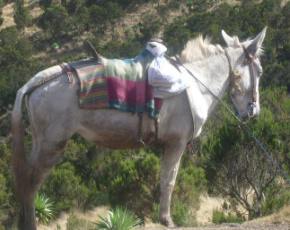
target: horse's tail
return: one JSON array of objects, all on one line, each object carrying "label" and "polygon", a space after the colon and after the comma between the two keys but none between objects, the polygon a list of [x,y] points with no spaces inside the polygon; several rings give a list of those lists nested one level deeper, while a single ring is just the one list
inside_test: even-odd
[{"label": "horse's tail", "polygon": [[22,121],[22,103],[27,91],[22,89],[18,90],[14,106],[12,113],[12,125],[11,123],[12,141],[13,152],[12,159],[12,164],[15,178],[16,192],[20,196],[19,192],[21,192],[21,181],[27,174],[29,170],[28,167],[26,160],[24,148],[24,129]]},{"label": "horse's tail", "polygon": [[24,192],[22,186],[25,180],[28,179],[31,169],[26,159],[24,144],[24,129],[22,119],[22,107],[23,101],[26,95],[30,93],[37,88],[42,85],[49,81],[54,79],[62,74],[62,68],[59,66],[49,67],[47,70],[42,71],[37,74],[26,83],[22,88],[18,90],[13,109],[12,114],[12,122],[11,126],[13,154],[12,157],[12,166],[15,178],[16,193],[20,195]]}]

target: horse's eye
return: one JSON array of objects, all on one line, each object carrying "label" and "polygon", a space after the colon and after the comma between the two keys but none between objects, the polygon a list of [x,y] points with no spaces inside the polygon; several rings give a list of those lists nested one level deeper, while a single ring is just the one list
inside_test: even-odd
[{"label": "horse's eye", "polygon": [[233,73],[235,77],[235,78],[239,78],[240,77],[240,73],[239,70],[234,70]]}]

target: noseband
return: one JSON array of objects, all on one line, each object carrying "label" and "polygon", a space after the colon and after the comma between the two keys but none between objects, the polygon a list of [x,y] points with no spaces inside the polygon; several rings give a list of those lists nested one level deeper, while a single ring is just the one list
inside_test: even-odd
[{"label": "noseband", "polygon": [[[252,100],[249,106],[251,107],[251,110],[254,110],[257,100],[257,94],[256,90],[257,82],[254,75],[254,62],[257,57],[250,54],[243,44],[243,46],[242,46],[246,59],[245,65],[246,63],[249,67],[251,83],[252,83]],[[227,50],[225,50],[225,52],[227,59],[229,63],[229,70],[230,85],[232,88],[235,84],[236,80],[237,79],[241,76],[237,72],[233,70],[233,68],[231,64],[230,57]]]}]

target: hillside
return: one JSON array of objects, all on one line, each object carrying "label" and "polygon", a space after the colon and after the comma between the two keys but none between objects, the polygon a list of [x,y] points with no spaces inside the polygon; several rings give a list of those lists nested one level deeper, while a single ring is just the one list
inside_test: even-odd
[{"label": "hillside", "polygon": [[[252,229],[287,230],[290,225],[289,215],[290,193],[285,177],[290,176],[290,121],[289,117],[290,111],[290,0],[183,0],[179,1],[173,0],[74,0],[14,1],[2,0],[0,4],[2,11],[0,15],[0,66],[0,229],[15,229],[18,209],[13,188],[13,178],[10,165],[12,152],[11,144],[10,119],[11,112],[17,90],[37,72],[49,66],[88,57],[82,44],[86,40],[91,41],[98,51],[106,57],[113,58],[133,57],[139,53],[150,38],[157,36],[162,37],[166,43],[169,55],[180,53],[187,41],[201,34],[210,37],[213,44],[217,43],[225,47],[221,34],[222,28],[231,35],[236,35],[242,40],[255,36],[266,26],[268,27],[263,49],[264,53],[261,59],[263,70],[260,91],[261,115],[247,124],[253,134],[259,139],[272,155],[273,161],[269,161],[250,135],[244,132],[237,123],[224,108],[220,107],[208,121],[201,136],[189,146],[183,157],[172,200],[172,216],[179,229],[219,229]],[[162,154],[159,148],[142,148],[138,150],[111,150],[99,148],[75,134],[68,142],[61,162],[56,165],[38,193],[49,201],[53,210],[52,217],[48,217],[50,225],[39,225],[41,230],[54,229],[85,230],[83,224],[90,228],[100,215],[106,215],[108,207],[124,206],[146,222],[146,229],[165,229],[158,224],[159,198],[160,157]],[[31,144],[31,128],[24,109],[25,143],[28,158]],[[214,199],[204,198],[203,194],[209,194]],[[225,102],[230,102],[229,97],[225,96]],[[284,175],[280,174],[279,167],[283,169]],[[71,223],[71,228],[67,227],[67,222]]]},{"label": "hillside", "polygon": [[[290,226],[290,222],[289,218],[290,206],[284,208],[278,212],[269,216],[264,217],[260,218],[241,224],[234,224],[236,223],[217,225],[212,224],[200,225],[199,227],[175,228],[177,230],[239,230],[288,230]],[[72,218],[76,218],[73,220],[82,224],[84,230],[90,229],[92,223],[96,222],[99,218],[99,216],[107,216],[107,207],[99,207],[90,211],[83,213],[76,211],[69,215],[63,214],[60,219],[53,223],[48,226],[42,225],[38,227],[39,230],[43,230],[56,229],[57,225],[61,229],[65,229],[69,222],[72,222]],[[168,229],[158,224],[149,223],[149,222],[144,225],[146,226],[138,229],[139,230],[163,230]]]}]

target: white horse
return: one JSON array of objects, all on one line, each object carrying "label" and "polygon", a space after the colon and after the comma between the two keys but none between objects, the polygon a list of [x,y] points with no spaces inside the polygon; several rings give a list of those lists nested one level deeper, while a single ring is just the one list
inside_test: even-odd
[{"label": "white horse", "polygon": [[[140,147],[138,140],[138,115],[114,110],[83,110],[79,108],[77,94],[78,84],[68,83],[66,74],[62,70],[60,66],[54,66],[38,73],[22,87],[18,90],[12,115],[13,153],[13,168],[15,176],[16,194],[20,203],[19,229],[32,230],[36,229],[34,205],[34,197],[42,182],[52,168],[61,158],[66,142],[73,134],[77,133],[101,146],[112,148],[131,148]],[[231,37],[222,31],[223,37],[228,47],[224,48],[218,45],[211,44],[206,40],[199,38],[188,42],[180,57],[183,66],[193,73],[196,78],[191,77],[190,88],[180,94],[164,100],[159,117],[158,142],[163,145],[164,152],[161,159],[160,218],[162,224],[170,227],[174,226],[170,212],[171,197],[181,158],[187,144],[193,137],[197,137],[208,117],[214,109],[217,103],[215,96],[221,99],[225,92],[229,88],[232,101],[240,117],[245,118],[258,115],[260,110],[258,85],[262,70],[259,59],[262,50],[261,46],[266,33],[266,28],[252,40],[240,42],[238,37]],[[24,134],[22,122],[22,102],[26,97],[26,105],[31,125],[33,144],[31,154],[24,154]],[[145,141],[154,135],[155,131],[154,121],[144,114],[142,135]],[[46,83],[46,78],[53,78]],[[187,95],[192,95],[188,101]]]}]

